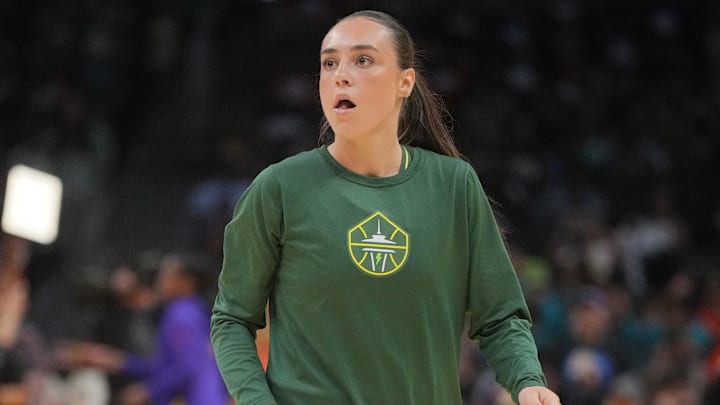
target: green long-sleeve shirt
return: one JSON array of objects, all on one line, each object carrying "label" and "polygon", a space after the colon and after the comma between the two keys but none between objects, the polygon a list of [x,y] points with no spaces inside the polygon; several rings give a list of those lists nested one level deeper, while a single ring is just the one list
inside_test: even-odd
[{"label": "green long-sleeve shirt", "polygon": [[[293,405],[460,404],[459,365],[460,341],[466,314],[470,317],[469,337],[475,340],[497,374],[498,381],[516,396],[521,388],[545,383],[530,330],[530,315],[486,197],[474,171],[466,161],[407,146],[400,174],[382,179],[358,175],[339,165],[323,146],[276,163],[260,173],[240,199],[225,232],[224,259],[212,320],[212,340],[219,367],[231,394],[240,405]],[[271,323],[269,364],[266,375],[259,363],[254,344],[255,330],[265,326],[264,309],[269,298]]]}]

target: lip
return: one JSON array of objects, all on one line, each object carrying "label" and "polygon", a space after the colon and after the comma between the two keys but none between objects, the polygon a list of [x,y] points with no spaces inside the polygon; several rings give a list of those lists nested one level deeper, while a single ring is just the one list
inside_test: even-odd
[{"label": "lip", "polygon": [[352,113],[355,109],[356,108],[334,108],[333,110],[335,114],[339,115],[343,115]]}]

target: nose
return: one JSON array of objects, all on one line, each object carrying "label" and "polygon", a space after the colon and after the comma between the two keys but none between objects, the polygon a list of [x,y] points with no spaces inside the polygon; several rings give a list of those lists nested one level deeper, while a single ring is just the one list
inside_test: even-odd
[{"label": "nose", "polygon": [[338,66],[334,73],[336,85],[341,86],[348,86],[352,84],[350,78],[349,73],[346,67],[346,62],[341,61]]}]

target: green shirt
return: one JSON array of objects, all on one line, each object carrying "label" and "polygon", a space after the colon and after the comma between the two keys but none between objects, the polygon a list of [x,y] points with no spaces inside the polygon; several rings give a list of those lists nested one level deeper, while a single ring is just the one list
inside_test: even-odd
[{"label": "green shirt", "polygon": [[[323,146],[276,163],[260,173],[240,199],[225,232],[224,259],[212,320],[212,340],[219,367],[231,394],[240,405],[460,404],[459,365],[460,342],[466,314],[470,319],[469,333],[494,368],[499,382],[516,397],[521,388],[545,383],[530,330],[530,315],[489,204],[474,170],[464,161],[413,147],[406,147],[402,170],[395,176],[379,178],[361,176],[340,166]],[[259,363],[254,344],[255,330],[265,326],[265,304],[270,299],[270,351],[267,376]]]}]

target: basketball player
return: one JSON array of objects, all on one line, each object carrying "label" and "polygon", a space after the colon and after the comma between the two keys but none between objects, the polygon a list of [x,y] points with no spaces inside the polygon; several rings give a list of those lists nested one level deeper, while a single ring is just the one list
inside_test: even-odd
[{"label": "basketball player", "polygon": [[[474,170],[461,158],[443,121],[444,105],[429,89],[416,66],[414,45],[406,29],[392,17],[381,12],[361,11],[341,19],[325,36],[320,51],[319,91],[325,122],[322,147],[293,156],[262,171],[241,198],[225,233],[223,266],[212,319],[212,340],[223,378],[238,404],[259,405],[370,405],[383,404],[444,405],[461,403],[458,367],[461,335],[467,314],[470,322],[469,333],[492,365],[499,381],[521,405],[559,405],[559,398],[547,388],[530,331],[530,315],[488,201]],[[258,360],[253,340],[257,329],[265,327],[265,304],[269,298],[272,327],[267,375]]]}]

